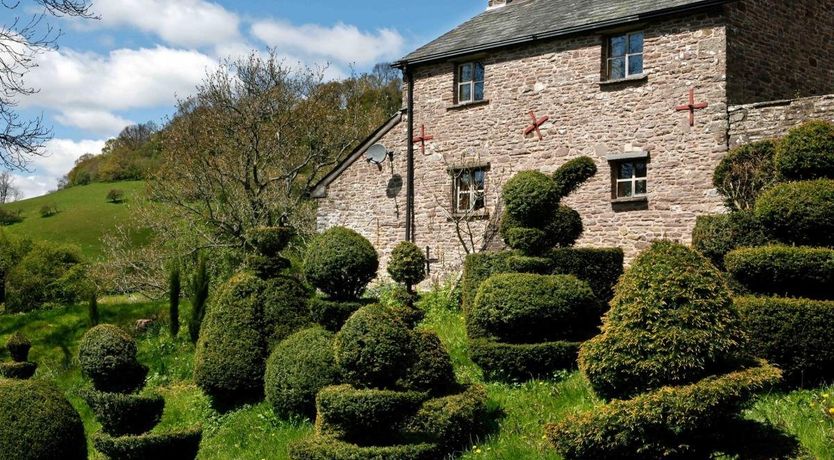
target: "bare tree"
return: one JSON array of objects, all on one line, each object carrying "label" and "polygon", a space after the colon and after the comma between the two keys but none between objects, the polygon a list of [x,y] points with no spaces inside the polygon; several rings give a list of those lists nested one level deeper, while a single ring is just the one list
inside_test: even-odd
[{"label": "bare tree", "polygon": [[14,175],[7,171],[0,172],[0,204],[3,204],[15,201],[21,198],[21,191],[16,187]]},{"label": "bare tree", "polygon": [[55,28],[45,19],[50,16],[93,18],[90,0],[33,0],[26,2],[19,0],[0,0],[0,5],[14,14],[32,4],[41,8],[41,12],[27,17],[17,15],[7,24],[0,25],[0,163],[8,169],[25,169],[32,156],[42,156],[45,142],[51,137],[51,129],[44,125],[42,117],[31,119],[22,118],[16,109],[20,98],[34,93],[38,90],[25,84],[25,76],[29,70],[37,66],[37,57],[44,52],[57,47],[57,41],[61,34],[60,30]]}]

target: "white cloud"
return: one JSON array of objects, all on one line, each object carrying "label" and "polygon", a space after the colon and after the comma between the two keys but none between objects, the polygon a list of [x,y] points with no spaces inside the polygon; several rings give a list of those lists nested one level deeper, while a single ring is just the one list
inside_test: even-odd
[{"label": "white cloud", "polygon": [[277,20],[264,20],[253,23],[252,34],[267,45],[289,54],[328,60],[345,65],[355,64],[359,66],[366,66],[399,57],[404,44],[404,39],[396,30],[385,28],[379,29],[375,32],[360,31],[356,26],[339,23],[331,27],[309,24],[297,26],[285,21]]},{"label": "white cloud", "polygon": [[127,126],[134,124],[131,120],[126,119],[112,113],[100,110],[82,110],[67,110],[55,116],[55,120],[62,125],[67,126],[76,127],[91,133],[109,137],[115,136]]},{"label": "white cloud", "polygon": [[45,150],[46,155],[42,157],[35,157],[30,164],[30,169],[36,172],[29,174],[15,174],[15,184],[21,191],[23,198],[29,198],[45,194],[55,189],[60,178],[70,171],[79,157],[87,153],[99,154],[105,144],[105,140],[89,140],[75,141],[67,139],[52,139],[46,143]]}]

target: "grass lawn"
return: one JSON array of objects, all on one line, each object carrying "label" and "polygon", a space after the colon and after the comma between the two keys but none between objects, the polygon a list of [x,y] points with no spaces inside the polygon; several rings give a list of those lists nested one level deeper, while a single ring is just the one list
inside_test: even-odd
[{"label": "grass lawn", "polygon": [[[24,220],[20,223],[3,228],[11,234],[22,237],[59,243],[71,243],[79,246],[86,257],[92,260],[101,255],[101,237],[129,217],[131,204],[144,190],[144,181],[132,181],[131,182],[101,183],[73,187],[43,196],[3,205],[3,208],[14,212],[19,211]],[[111,203],[106,200],[107,193],[112,189],[119,189],[125,191],[125,200],[121,203]],[[58,213],[50,217],[41,217],[41,209],[44,205],[57,207]]]},{"label": "grass lawn", "polygon": [[[205,429],[199,459],[287,459],[287,443],[313,433],[312,423],[305,420],[283,421],[276,418],[265,403],[245,407],[222,415],[211,408],[207,399],[191,381],[193,350],[184,329],[176,340],[169,337],[163,312],[167,309],[164,304],[135,302],[125,298],[109,298],[99,305],[102,322],[111,322],[132,330],[136,319],[161,318],[157,327],[139,336],[140,360],[151,368],[147,390],[157,391],[166,398],[166,407],[162,422],[155,430],[202,425]],[[599,403],[579,374],[572,372],[557,376],[553,381],[534,381],[518,385],[488,384],[491,408],[496,415],[493,433],[480,440],[473,440],[469,450],[462,455],[463,459],[559,459],[543,438],[543,424],[561,419],[567,413],[589,409]],[[63,309],[19,315],[0,316],[0,343],[5,343],[7,336],[20,328],[33,342],[31,359],[39,364],[36,378],[55,380],[82,415],[88,435],[100,428],[78,394],[87,384],[81,376],[76,363],[77,343],[86,328],[86,307],[82,305]],[[834,389],[830,387],[811,391],[799,391],[787,394],[777,393],[766,395],[747,413],[750,418],[767,421],[798,437],[809,458],[834,459],[834,420],[826,416],[817,404],[820,395]],[[425,297],[422,302],[429,312],[421,327],[436,331],[451,353],[458,378],[464,382],[481,382],[480,370],[467,357],[464,322],[461,313],[441,306],[437,294]],[[91,448],[91,458],[104,458]],[[0,354],[0,359],[9,359],[5,349]]]}]

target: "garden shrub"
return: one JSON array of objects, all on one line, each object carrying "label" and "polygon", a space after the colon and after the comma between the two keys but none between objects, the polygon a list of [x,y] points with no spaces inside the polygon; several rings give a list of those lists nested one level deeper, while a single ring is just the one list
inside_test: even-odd
[{"label": "garden shrub", "polygon": [[521,252],[526,255],[534,254],[538,254],[552,247],[550,236],[544,229],[519,226],[516,222],[509,214],[505,213],[501,223],[500,230],[504,242],[510,247]]},{"label": "garden shrub", "polygon": [[115,204],[123,202],[125,194],[124,190],[118,189],[112,189],[108,191],[106,197],[107,201]]},{"label": "garden shrub", "polygon": [[469,341],[469,351],[472,361],[482,369],[486,380],[491,381],[522,381],[538,378],[551,378],[556,371],[576,368],[577,359],[580,343],[562,341],[527,344],[511,344],[476,338]]},{"label": "garden shrub", "polygon": [[40,208],[39,213],[42,218],[48,218],[57,215],[59,211],[56,205],[52,204],[53,205],[44,205]]},{"label": "garden shrub", "polygon": [[451,452],[470,443],[474,435],[482,431],[486,416],[487,391],[483,385],[470,385],[461,392],[425,401],[415,415],[406,421],[404,432],[407,438],[439,445],[444,452]]},{"label": "garden shrub", "polygon": [[581,340],[590,337],[599,310],[596,299],[588,284],[571,275],[541,275],[516,273],[495,275],[481,284],[473,307],[467,317],[467,330],[470,338],[490,338],[498,342],[517,343],[532,343],[559,340]]},{"label": "garden shrub", "polygon": [[308,305],[311,321],[320,325],[329,331],[338,332],[350,316],[362,307],[376,303],[377,299],[341,300],[332,300],[316,296],[310,299]]},{"label": "garden shrub", "polygon": [[604,398],[625,398],[668,385],[688,384],[732,367],[743,357],[743,335],[741,324],[721,275],[709,261],[692,250],[676,243],[663,241],[654,243],[649,249],[638,256],[617,286],[611,309],[604,321],[602,334],[583,344],[579,357],[580,367],[596,392]]},{"label": "garden shrub", "polygon": [[428,443],[381,446],[362,446],[326,437],[314,437],[290,444],[289,457],[293,460],[436,460],[442,457],[437,445]]},{"label": "garden shrub", "polygon": [[755,208],[756,216],[773,237],[786,244],[834,247],[834,180],[822,179],[820,180],[796,182],[779,184],[769,189],[758,198]]},{"label": "garden shrub", "polygon": [[405,285],[410,292],[412,286],[417,285],[425,279],[426,275],[426,258],[424,253],[414,243],[408,242],[401,242],[392,251],[388,265],[387,270],[394,281]]},{"label": "garden shrub", "polygon": [[511,179],[507,181],[502,190],[502,196],[509,216],[517,222],[518,226],[535,228],[546,222],[542,220],[550,217],[560,200],[559,190],[555,181],[542,172],[536,171],[523,171],[514,175]]},{"label": "garden shrub", "polygon": [[413,391],[425,391],[434,394],[444,394],[457,388],[457,384],[450,356],[438,337],[434,332],[424,331],[416,331],[413,340],[416,359],[397,384],[398,388]]},{"label": "garden shrub", "polygon": [[143,387],[148,368],[137,362],[137,347],[134,339],[122,329],[110,324],[102,324],[89,330],[82,336],[79,346],[78,357],[81,369],[83,375],[92,380],[95,388],[100,391],[115,392],[131,392]]},{"label": "garden shrub", "polygon": [[744,328],[748,335],[752,354],[766,359],[783,370],[786,383],[792,386],[800,386],[809,387],[820,383],[831,382],[834,378],[834,343],[831,339],[831,328],[834,323],[834,302],[766,297],[740,297],[735,300]]},{"label": "garden shrub", "polygon": [[738,248],[762,246],[773,242],[751,210],[733,212],[728,214],[698,216],[692,236],[692,246],[720,269],[724,269],[724,258],[726,254]]},{"label": "garden shrub", "polygon": [[281,251],[285,249],[291,240],[294,233],[293,229],[289,227],[258,227],[247,232],[247,239],[250,246],[258,253],[267,257],[274,257],[279,256]]},{"label": "garden shrub", "polygon": [[821,120],[807,122],[791,130],[785,138],[777,145],[775,160],[776,165],[782,176],[790,180],[811,180],[821,178],[829,178],[834,179],[834,123]]},{"label": "garden shrub", "polygon": [[0,380],[0,439],[0,457],[18,460],[87,460],[87,447],[83,424],[79,415],[59,389],[52,384],[35,380]]},{"label": "garden shrub", "polygon": [[711,458],[715,434],[729,420],[734,418],[755,393],[765,390],[779,382],[782,372],[764,362],[757,366],[716,377],[709,377],[695,383],[678,387],[665,386],[627,400],[616,400],[578,415],[570,416],[558,423],[546,426],[546,436],[566,460],[613,458],[625,459],[667,458]]},{"label": "garden shrub", "polygon": [[774,157],[776,145],[771,139],[744,145],[731,149],[715,169],[713,177],[713,183],[720,194],[725,198],[725,202],[728,208],[734,210],[749,210],[753,208],[756,199],[764,189],[776,182],[778,175],[774,163]]},{"label": "garden shrub", "polygon": [[38,364],[30,362],[5,362],[0,364],[0,376],[11,379],[26,380],[34,376]]},{"label": "garden shrub", "polygon": [[335,359],[346,382],[361,388],[390,388],[398,381],[409,366],[414,355],[413,333],[394,312],[380,305],[373,305],[361,308],[350,317],[336,336],[335,343]]},{"label": "garden shrub", "polygon": [[266,399],[279,417],[298,415],[315,418],[315,395],[324,387],[336,384],[339,379],[339,372],[335,362],[333,347],[334,334],[319,327],[313,327],[295,333],[277,345],[267,362],[265,377],[265,389]]},{"label": "garden shrub", "polygon": [[180,431],[161,433],[149,433],[136,436],[112,437],[103,433],[97,433],[92,436],[93,444],[97,450],[103,453],[109,458],[123,460],[143,460],[157,458],[181,459],[185,460],[196,458],[202,437],[202,431],[199,427]]},{"label": "garden shrub", "polygon": [[546,257],[541,257],[518,255],[514,255],[506,259],[507,273],[516,273],[549,274],[552,270],[553,261]]},{"label": "garden shrub", "polygon": [[0,208],[0,226],[7,226],[22,222],[23,218],[21,215],[20,211],[16,211],[3,208]]},{"label": "garden shrub", "polygon": [[521,251],[525,254],[541,254],[551,248],[556,247],[571,247],[581,236],[584,230],[581,218],[578,212],[566,206],[561,205],[550,211],[546,217],[538,217],[540,222],[538,227],[527,227],[507,212],[503,216],[499,230],[505,242],[512,248]]},{"label": "garden shrub", "polygon": [[265,280],[260,300],[263,310],[263,318],[267,343],[274,344],[279,342],[294,332],[309,325],[312,321],[308,307],[308,300],[310,293],[302,283],[293,277],[285,276],[279,276]]},{"label": "garden shrub", "polygon": [[304,261],[304,274],[309,282],[335,300],[350,300],[359,298],[369,282],[375,277],[378,267],[378,257],[376,251],[368,240],[354,231],[343,227],[334,227],[317,236],[309,246]]},{"label": "garden shrub", "polygon": [[598,172],[595,162],[590,157],[584,156],[569,161],[564,164],[552,175],[556,185],[558,196],[565,197],[571,194],[580,186],[594,176]]},{"label": "garden shrub", "polygon": [[25,335],[18,331],[11,335],[6,342],[6,346],[9,351],[10,355],[15,362],[24,362],[28,360],[28,356],[32,345],[30,340]]},{"label": "garden shrub", "polygon": [[834,250],[825,248],[817,248],[782,246],[766,246],[762,247],[738,249],[728,254],[724,259],[728,271],[735,280],[753,293],[794,297],[805,297],[815,299],[830,299],[834,297]]},{"label": "garden shrub", "polygon": [[30,240],[24,239],[20,239],[7,235],[5,231],[0,230],[0,303],[5,302],[6,298],[6,285],[7,275],[31,249],[32,244]]},{"label": "garden shrub", "polygon": [[250,274],[242,273],[234,276],[224,284],[208,307],[196,348],[194,370],[194,379],[198,386],[220,406],[233,405],[244,400],[261,398],[263,391],[263,379],[267,354],[267,345],[263,327],[261,298],[265,282]]},{"label": "garden shrub", "polygon": [[102,428],[103,432],[111,436],[138,435],[149,431],[160,422],[164,408],[165,402],[160,395],[151,395],[145,396],[89,390],[85,392],[82,396],[95,415]]},{"label": "garden shrub", "polygon": [[502,252],[487,252],[468,254],[465,259],[461,283],[462,297],[462,309],[466,313],[470,310],[482,282],[496,274],[517,271],[510,268],[510,259],[519,255],[512,251],[506,251]]},{"label": "garden shrub", "polygon": [[83,272],[70,271],[82,263],[81,253],[77,247],[56,245],[44,242],[36,242],[31,249],[7,275],[6,311],[12,313],[26,312],[38,309],[47,304],[70,304],[86,297],[80,285],[73,285],[83,280]]}]

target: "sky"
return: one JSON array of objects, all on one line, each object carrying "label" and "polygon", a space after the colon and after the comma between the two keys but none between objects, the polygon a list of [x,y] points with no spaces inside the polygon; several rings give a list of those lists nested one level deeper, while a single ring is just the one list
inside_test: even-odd
[{"label": "sky", "polygon": [[[58,49],[47,51],[37,58],[38,66],[25,76],[26,83],[40,92],[20,99],[18,110],[25,117],[43,116],[46,124],[53,129],[53,138],[46,144],[46,157],[34,159],[27,170],[13,173],[24,198],[38,196],[55,189],[58,180],[70,170],[79,155],[99,152],[107,139],[115,136],[126,126],[151,120],[161,124],[173,113],[177,100],[193,94],[198,83],[222,60],[272,48],[291,65],[327,66],[326,77],[334,79],[371,69],[377,62],[392,62],[485,9],[488,0],[423,0],[419,2],[396,0],[356,0],[349,2],[330,0],[93,0],[93,12],[101,19],[45,18],[62,31]],[[16,9],[0,8],[0,20],[6,27],[17,18],[25,21],[39,12],[33,0],[22,0]]]}]

